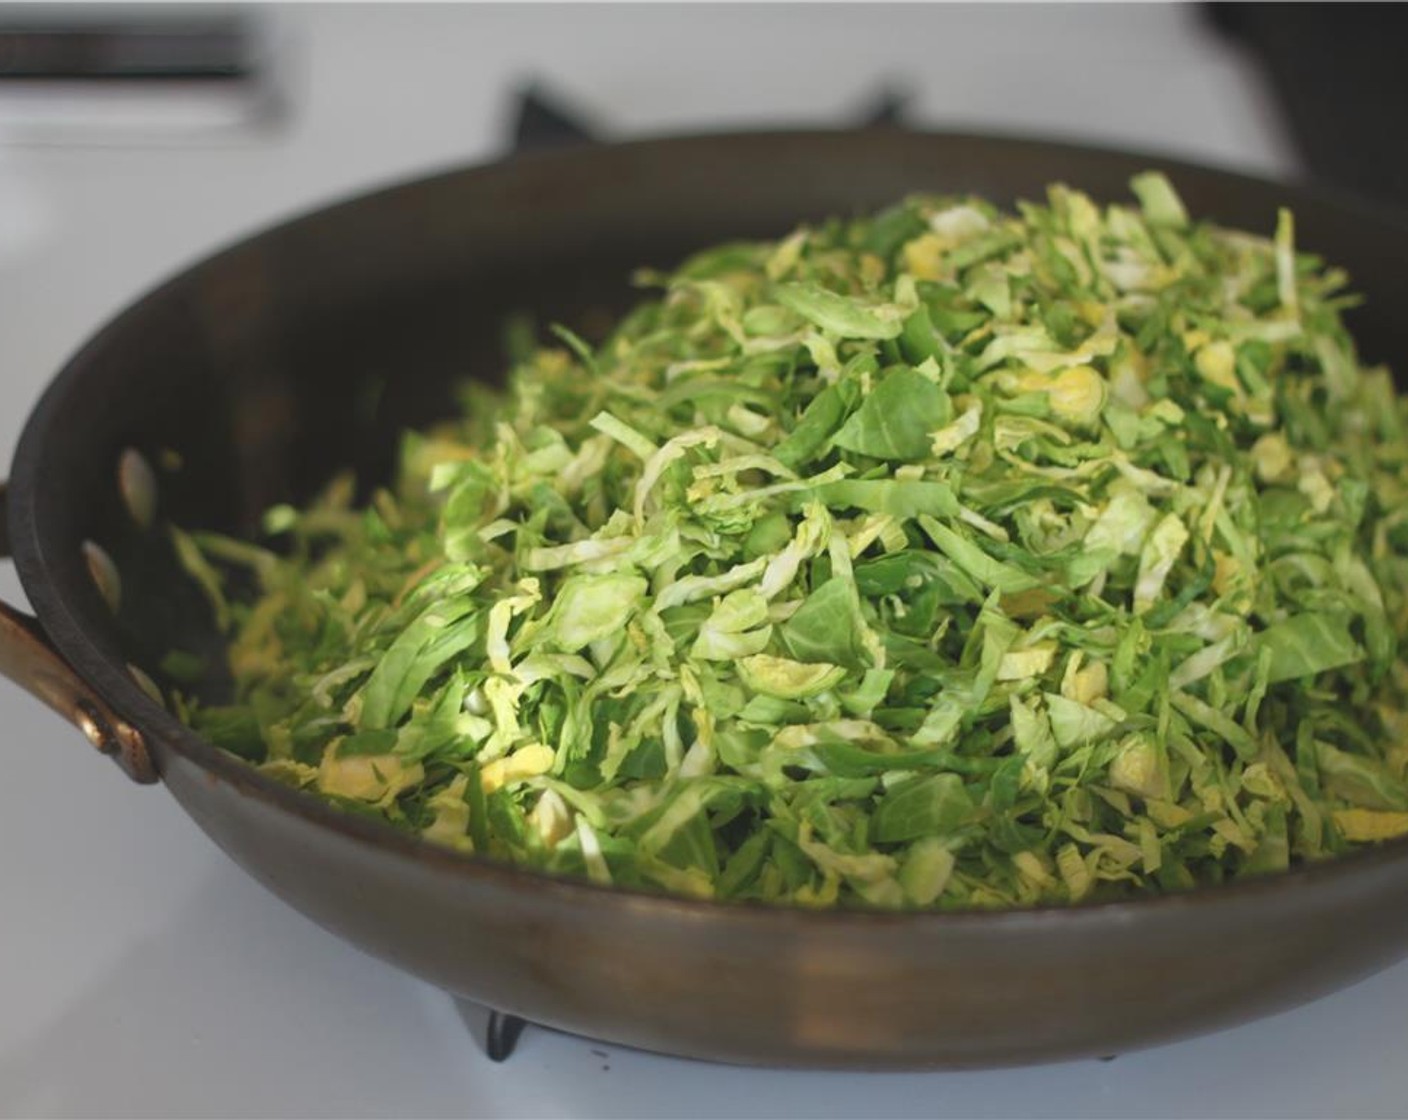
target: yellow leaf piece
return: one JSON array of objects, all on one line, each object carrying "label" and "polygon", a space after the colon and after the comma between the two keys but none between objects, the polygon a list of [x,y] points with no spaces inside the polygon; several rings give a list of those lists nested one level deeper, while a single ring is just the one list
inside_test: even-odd
[{"label": "yellow leaf piece", "polygon": [[1039,618],[1046,614],[1056,602],[1056,598],[1051,591],[1043,587],[1035,587],[1003,595],[1000,600],[1000,605],[1003,612],[1014,619],[1026,620]]},{"label": "yellow leaf piece", "polygon": [[1190,352],[1194,352],[1211,341],[1209,334],[1201,328],[1184,331],[1182,335],[1182,341],[1185,349]]},{"label": "yellow leaf piece", "polygon": [[1242,570],[1240,562],[1234,557],[1221,551],[1214,551],[1213,557],[1214,563],[1214,572],[1212,583],[1214,591],[1220,596],[1227,596],[1234,588],[1233,582]]},{"label": "yellow leaf piece", "polygon": [[1049,886],[1054,883],[1054,879],[1037,854],[1031,851],[1025,851],[1014,854],[1012,858],[1014,864],[1022,875],[1040,886]]},{"label": "yellow leaf piece", "polygon": [[880,257],[873,253],[863,253],[859,261],[859,270],[862,281],[870,287],[878,286],[884,279],[886,274],[886,264]]},{"label": "yellow leaf piece", "polygon": [[1105,305],[1097,301],[1089,300],[1082,300],[1077,304],[1076,311],[1085,322],[1093,328],[1101,326],[1107,316],[1107,309]]},{"label": "yellow leaf piece", "polygon": [[1058,417],[1082,425],[1092,425],[1098,422],[1107,398],[1107,385],[1103,377],[1091,366],[1082,364],[1067,367],[1054,374],[1031,372],[1017,379],[1017,387],[1024,392],[1046,392],[1051,409]]},{"label": "yellow leaf piece", "polygon": [[1228,818],[1213,822],[1212,828],[1213,832],[1229,844],[1236,846],[1249,853],[1255,850],[1256,844],[1248,837],[1243,829],[1234,821]]},{"label": "yellow leaf piece", "polygon": [[897,877],[905,896],[916,905],[928,906],[940,897],[952,876],[957,859],[940,838],[928,837],[915,843],[902,864]]},{"label": "yellow leaf piece", "polygon": [[1256,797],[1272,800],[1285,800],[1287,795],[1283,784],[1266,762],[1256,762],[1247,766],[1242,774],[1241,783],[1244,790]]},{"label": "yellow leaf piece", "polygon": [[1039,676],[1048,670],[1057,652],[1057,644],[1053,642],[1041,642],[1029,648],[1011,651],[1003,655],[999,663],[997,674],[997,681],[1013,681],[1024,680]]},{"label": "yellow leaf piece", "polygon": [[1108,671],[1104,663],[1097,661],[1087,666],[1068,673],[1061,686],[1061,693],[1066,698],[1087,706],[1108,695]]},{"label": "yellow leaf piece", "polygon": [[1134,609],[1136,614],[1141,614],[1150,609],[1158,600],[1167,577],[1189,537],[1188,530],[1175,513],[1168,513],[1158,524],[1146,540],[1141,551],[1140,568],[1134,591]]},{"label": "yellow leaf piece", "polygon": [[1138,734],[1130,736],[1121,742],[1118,752],[1110,765],[1109,777],[1112,785],[1131,794],[1148,799],[1161,799],[1167,796],[1167,786],[1160,754],[1154,743],[1147,737]]},{"label": "yellow leaf piece", "polygon": [[981,401],[976,401],[955,420],[932,434],[932,453],[934,457],[941,457],[952,453],[977,434],[980,428],[983,408]]},{"label": "yellow leaf piece", "polygon": [[481,784],[485,794],[492,793],[508,784],[544,774],[551,770],[555,757],[554,752],[544,744],[533,743],[523,746],[511,754],[488,763],[481,770]]},{"label": "yellow leaf piece", "polygon": [[1385,840],[1408,834],[1408,812],[1387,811],[1354,808],[1334,811],[1332,817],[1336,825],[1347,840],[1361,842]]},{"label": "yellow leaf piece", "polygon": [[1212,383],[1240,395],[1242,388],[1236,376],[1236,352],[1231,344],[1223,339],[1205,344],[1194,354],[1194,364],[1203,378]]},{"label": "yellow leaf piece", "polygon": [[464,797],[469,781],[468,776],[461,774],[451,781],[449,785],[429,799],[426,804],[435,813],[432,823],[423,829],[421,834],[423,838],[451,846],[464,851],[473,851],[473,843],[467,835],[470,817],[470,808]]},{"label": "yellow leaf piece", "polygon": [[845,675],[844,668],[828,663],[805,663],[766,654],[758,654],[739,659],[738,665],[742,681],[753,691],[784,699],[798,699],[818,694],[838,683]]},{"label": "yellow leaf piece", "polygon": [[551,849],[575,831],[575,815],[568,804],[554,789],[545,790],[528,816],[529,825],[536,830],[546,846]]},{"label": "yellow leaf piece", "polygon": [[290,759],[274,757],[259,766],[260,771],[280,782],[298,788],[306,787],[315,783],[318,777],[318,768]]},{"label": "yellow leaf piece", "polygon": [[805,228],[797,230],[781,242],[768,258],[765,264],[765,271],[768,278],[773,281],[778,281],[784,278],[793,270],[800,259],[802,251],[808,237],[808,232]]},{"label": "yellow leaf piece", "polygon": [[326,794],[369,802],[378,802],[395,796],[403,790],[419,785],[424,779],[424,770],[419,762],[407,763],[395,754],[341,756],[339,752],[340,743],[333,743],[325,753],[318,771],[317,783],[319,790]]},{"label": "yellow leaf piece", "polygon": [[1303,460],[1301,472],[1296,488],[1309,499],[1314,512],[1318,515],[1324,515],[1333,504],[1336,494],[1335,488],[1328,478],[1321,464],[1317,462]]},{"label": "yellow leaf piece", "polygon": [[1056,859],[1058,869],[1070,895],[1071,901],[1078,901],[1088,893],[1092,885],[1092,877],[1088,866],[1075,844],[1067,843],[1058,851]]},{"label": "yellow leaf piece", "polygon": [[933,233],[925,233],[905,244],[903,251],[905,269],[917,279],[935,281],[941,279],[944,274],[943,258],[951,246],[947,239]]},{"label": "yellow leaf piece", "polygon": [[1251,454],[1258,478],[1263,482],[1272,483],[1283,481],[1293,477],[1295,462],[1294,455],[1284,435],[1279,432],[1266,433],[1258,438],[1251,448]]},{"label": "yellow leaf piece", "polygon": [[1143,869],[1145,874],[1156,874],[1162,865],[1162,847],[1153,822],[1148,817],[1137,820],[1137,830],[1139,843],[1143,857]]}]

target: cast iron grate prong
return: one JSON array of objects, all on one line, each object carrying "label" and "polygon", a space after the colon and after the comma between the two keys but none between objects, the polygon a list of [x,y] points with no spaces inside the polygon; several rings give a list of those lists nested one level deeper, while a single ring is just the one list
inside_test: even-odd
[{"label": "cast iron grate prong", "polygon": [[566,104],[540,82],[532,81],[522,87],[517,96],[510,147],[516,153],[589,144],[597,141],[597,130],[579,110]]},{"label": "cast iron grate prong", "polygon": [[[509,125],[508,147],[511,152],[520,153],[584,145],[601,142],[602,130],[586,113],[544,82],[534,79],[521,85],[516,95]],[[866,128],[907,128],[916,93],[908,83],[893,79],[887,81],[859,107],[855,116],[855,127]]]},{"label": "cast iron grate prong", "polygon": [[490,1060],[497,1063],[503,1062],[512,1055],[527,1024],[527,1020],[502,1012],[490,1010],[485,1035],[485,1053]]},{"label": "cast iron grate prong", "polygon": [[887,82],[861,111],[859,126],[866,128],[903,128],[908,126],[908,121],[915,98],[914,91],[907,85],[896,82]]},{"label": "cast iron grate prong", "polygon": [[512,1014],[496,1010],[470,1000],[456,998],[455,1003],[461,1019],[473,1038],[477,1040],[486,1057],[496,1063],[503,1062],[514,1053],[528,1020]]}]

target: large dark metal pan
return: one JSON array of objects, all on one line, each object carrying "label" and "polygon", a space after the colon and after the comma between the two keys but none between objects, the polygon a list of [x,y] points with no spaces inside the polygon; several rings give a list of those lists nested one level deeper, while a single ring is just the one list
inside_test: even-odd
[{"label": "large dark metal pan", "polygon": [[[212,648],[217,642],[201,600],[176,577],[164,533],[137,528],[119,500],[118,463],[130,447],[158,466],[161,518],[247,532],[270,501],[301,498],[346,463],[370,480],[387,473],[398,429],[448,410],[456,378],[497,374],[503,316],[520,307],[584,326],[626,298],[629,269],[644,262],[666,265],[710,241],[783,232],[798,220],[876,207],[914,190],[972,190],[1008,202],[1060,178],[1105,198],[1122,197],[1130,174],[1161,162],[1196,213],[1267,231],[1280,204],[1295,207],[1302,244],[1349,268],[1369,301],[1353,321],[1368,356],[1408,366],[1408,228],[1291,188],[1194,167],[1050,143],[877,131],[678,138],[539,156],[436,176],[323,210],[231,247],[159,288],[99,333],[56,377],[23,432],[8,493],[8,542],[38,619],[0,612],[0,667],[78,723],[137,778],[159,777],[196,822],[255,878],[333,932],[447,990],[547,1025],[669,1053],[756,1064],[873,1067],[980,1066],[1119,1052],[1223,1026],[1309,1000],[1383,967],[1408,951],[1408,844],[1255,881],[1137,902],[956,915],[829,913],[699,903],[556,880],[438,849],[270,782],[194,736],[135,684],[128,663],[152,671],[169,646]],[[84,542],[101,545],[123,577],[116,613],[94,586]]]}]

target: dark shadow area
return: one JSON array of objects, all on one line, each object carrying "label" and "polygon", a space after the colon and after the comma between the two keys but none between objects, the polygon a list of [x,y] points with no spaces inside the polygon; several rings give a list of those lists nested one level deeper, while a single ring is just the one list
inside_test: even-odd
[{"label": "dark shadow area", "polygon": [[1403,46],[1408,34],[1408,6],[1391,3],[1217,3],[1206,5],[1206,16],[1215,27],[1254,58],[1272,88],[1288,129],[1311,176],[1322,184],[1400,209],[1408,209],[1408,148],[1401,143],[1402,119],[1408,104],[1408,69],[1403,66]]}]

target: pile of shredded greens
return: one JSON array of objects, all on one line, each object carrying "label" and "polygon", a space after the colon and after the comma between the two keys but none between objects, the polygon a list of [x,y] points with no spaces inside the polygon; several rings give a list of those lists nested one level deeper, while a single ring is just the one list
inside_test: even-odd
[{"label": "pile of shredded greens", "polygon": [[[595,881],[720,899],[946,909],[1073,901],[1169,891],[1266,872],[1408,832],[1408,675],[1396,649],[1408,613],[1408,417],[1386,371],[1364,369],[1340,319],[1346,277],[1293,248],[1292,216],[1281,212],[1271,239],[1191,221],[1168,180],[1151,172],[1131,183],[1139,205],[1102,207],[1064,186],[1008,214],[977,198],[915,197],[875,216],[802,228],[779,242],[722,245],[641,283],[656,289],[594,350],[569,333],[523,355],[502,398],[471,391],[463,420],[406,438],[399,478],[361,509],[343,478],[308,510],[272,509],[269,548],[196,533],[177,542],[229,623],[237,705],[180,704],[193,727],[278,778],[448,846]],[[231,564],[251,572],[261,592],[245,603],[221,594]]]}]

